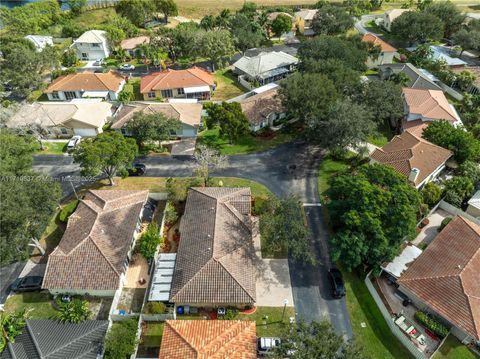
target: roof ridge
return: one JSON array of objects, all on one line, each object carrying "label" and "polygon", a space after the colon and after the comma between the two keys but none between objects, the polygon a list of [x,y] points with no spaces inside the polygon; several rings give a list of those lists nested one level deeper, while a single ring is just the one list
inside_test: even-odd
[{"label": "roof ridge", "polygon": [[229,202],[222,202],[221,204],[225,205],[226,208],[238,219],[249,232],[251,232],[251,227],[250,229],[244,221],[244,218],[242,218],[239,216],[240,214],[238,210],[228,201]]},{"label": "roof ridge", "polygon": [[[212,258],[215,262],[219,263],[219,264],[228,274],[238,285],[242,290],[244,292],[255,302],[256,300],[243,286],[223,264],[223,263],[216,259],[217,258]],[[238,248],[233,251],[231,252],[233,252],[240,248],[239,246]],[[224,256],[220,257],[223,258]]]},{"label": "roof ridge", "polygon": [[453,278],[460,277],[460,275],[461,273],[457,274],[445,275],[440,275],[424,277],[417,277],[413,278],[401,279],[401,281],[405,281],[420,280],[438,279],[443,278]]},{"label": "roof ridge", "polygon": [[184,337],[175,327],[170,324],[170,320],[168,321],[166,321],[166,322],[173,331],[186,343],[189,347],[193,349],[197,356],[198,356],[199,352],[198,351],[192,344],[187,341]]},{"label": "roof ridge", "polygon": [[199,79],[203,82],[208,84],[206,81],[199,76],[191,71],[191,70],[195,69],[199,69],[201,71],[206,71],[196,66],[193,67],[186,70],[188,71],[188,72]]},{"label": "roof ridge", "polygon": [[29,320],[26,321],[26,326],[28,333],[30,336],[37,352],[38,353],[42,356],[43,356],[38,343],[34,335],[33,336],[33,331],[30,327],[29,322]]},{"label": "roof ridge", "polygon": [[[88,238],[92,241],[95,246],[99,251],[100,253],[111,267],[118,276],[120,277],[121,275],[110,261],[106,255],[103,252],[94,239],[93,236],[90,235],[86,238]],[[93,228],[95,226],[92,226],[92,230]]]},{"label": "roof ridge", "polygon": [[[80,336],[76,336],[73,341],[64,344],[64,345],[57,348],[53,351],[49,353],[49,355],[53,354],[61,350],[72,343],[78,342],[79,340],[93,332],[94,330],[98,329],[100,325],[99,326],[95,326],[92,328],[87,332]],[[88,320],[88,322],[102,322],[99,320]]]},{"label": "roof ridge", "polygon": [[[220,341],[222,338],[227,340],[222,341],[222,343],[221,347],[225,347],[227,345],[231,342],[243,332],[247,329],[247,327],[243,328],[241,327],[242,321],[238,320],[231,320],[227,321],[223,321],[225,322],[229,322],[230,326],[223,331],[222,335],[216,337],[203,347],[204,348],[209,349],[206,347],[210,346],[217,341]],[[228,334],[232,333],[233,335],[231,337],[227,335],[228,332]]]}]

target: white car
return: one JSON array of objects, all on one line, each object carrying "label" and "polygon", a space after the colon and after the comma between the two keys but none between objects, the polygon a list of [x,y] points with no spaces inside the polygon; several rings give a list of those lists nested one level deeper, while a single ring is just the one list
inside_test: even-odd
[{"label": "white car", "polygon": [[274,348],[279,347],[281,344],[281,339],[276,337],[260,337],[262,338],[257,338],[257,352],[260,356],[269,355],[273,353]]},{"label": "white car", "polygon": [[103,59],[97,59],[93,64],[93,66],[102,66],[104,63]]},{"label": "white car", "polygon": [[121,70],[134,70],[135,68],[135,66],[130,64],[123,64],[118,68]]},{"label": "white car", "polygon": [[78,135],[74,135],[69,141],[67,145],[67,150],[73,150],[78,144],[81,141],[82,137]]}]

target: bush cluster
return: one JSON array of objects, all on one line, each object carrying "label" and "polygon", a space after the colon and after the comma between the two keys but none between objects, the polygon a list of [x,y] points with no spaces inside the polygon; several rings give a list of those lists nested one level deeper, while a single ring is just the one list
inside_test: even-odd
[{"label": "bush cluster", "polygon": [[160,231],[159,226],[155,223],[150,223],[147,228],[147,229],[142,235],[139,241],[137,248],[138,252],[142,254],[145,259],[150,260],[154,258],[158,245],[161,244],[162,238],[160,235]]},{"label": "bush cluster", "polygon": [[160,302],[151,301],[147,303],[145,307],[145,313],[148,314],[164,314],[166,311],[166,306],[164,303]]},{"label": "bush cluster", "polygon": [[435,317],[422,311],[417,311],[415,314],[415,319],[425,327],[431,331],[438,336],[443,338],[447,336],[449,332],[449,328],[447,327],[443,324]]}]

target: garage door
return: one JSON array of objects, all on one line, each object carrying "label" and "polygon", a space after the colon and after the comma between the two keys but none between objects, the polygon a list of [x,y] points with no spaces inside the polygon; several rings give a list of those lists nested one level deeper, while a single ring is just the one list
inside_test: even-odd
[{"label": "garage door", "polygon": [[88,129],[77,128],[73,130],[75,135],[79,135],[83,137],[93,137],[97,135],[96,130],[90,128]]}]

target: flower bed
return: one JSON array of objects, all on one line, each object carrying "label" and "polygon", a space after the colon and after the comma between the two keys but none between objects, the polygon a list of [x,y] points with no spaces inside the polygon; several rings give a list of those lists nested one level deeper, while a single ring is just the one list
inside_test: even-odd
[{"label": "flower bed", "polygon": [[447,336],[449,332],[449,328],[443,324],[434,316],[418,310],[415,314],[415,319],[421,324],[439,337],[443,338]]}]

